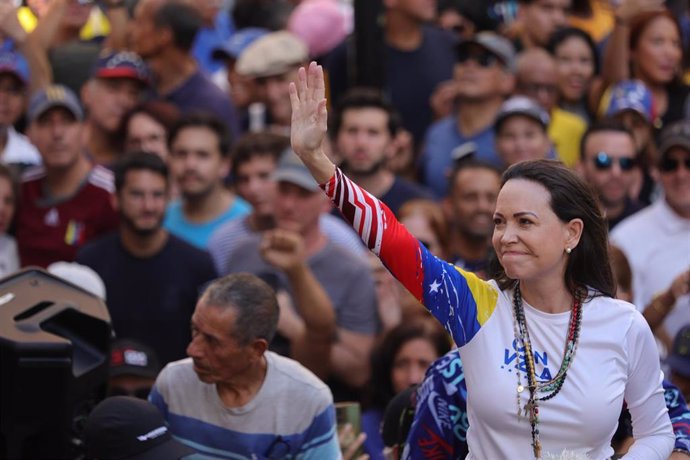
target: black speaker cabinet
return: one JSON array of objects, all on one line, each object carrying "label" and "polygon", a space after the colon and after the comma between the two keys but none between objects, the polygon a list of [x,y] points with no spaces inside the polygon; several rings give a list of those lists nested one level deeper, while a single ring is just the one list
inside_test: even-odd
[{"label": "black speaker cabinet", "polygon": [[110,319],[106,306],[102,300],[79,287],[37,268],[29,268],[0,280],[0,459],[76,459],[81,457],[80,436],[84,420],[92,407],[105,396],[108,368],[111,331]]}]

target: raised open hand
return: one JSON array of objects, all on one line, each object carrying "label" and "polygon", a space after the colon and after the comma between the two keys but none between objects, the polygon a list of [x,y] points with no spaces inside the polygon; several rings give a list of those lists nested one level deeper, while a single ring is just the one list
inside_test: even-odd
[{"label": "raised open hand", "polygon": [[334,171],[334,167],[324,152],[323,145],[327,130],[327,115],[323,69],[313,61],[307,69],[299,68],[297,82],[290,83],[289,88],[292,110],[291,133],[291,143],[293,149],[311,171],[315,179],[320,183],[324,182],[330,178]]},{"label": "raised open hand", "polygon": [[297,82],[290,83],[289,89],[292,109],[291,139],[294,151],[307,152],[319,149],[327,130],[327,116],[323,68],[312,61],[306,71],[303,67],[299,69]]}]

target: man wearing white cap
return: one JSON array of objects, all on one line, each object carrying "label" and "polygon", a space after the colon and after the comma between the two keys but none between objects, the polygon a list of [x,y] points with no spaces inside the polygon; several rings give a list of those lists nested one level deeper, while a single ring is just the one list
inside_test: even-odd
[{"label": "man wearing white cap", "polygon": [[239,75],[254,78],[259,86],[259,93],[267,107],[272,129],[279,133],[289,134],[291,119],[291,110],[288,86],[291,81],[296,81],[298,68],[308,60],[308,50],[304,42],[290,32],[280,31],[268,34],[256,40],[241,53],[234,69]]}]

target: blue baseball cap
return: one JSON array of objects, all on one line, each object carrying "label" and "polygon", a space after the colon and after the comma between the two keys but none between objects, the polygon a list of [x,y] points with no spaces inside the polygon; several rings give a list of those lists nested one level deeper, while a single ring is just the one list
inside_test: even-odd
[{"label": "blue baseball cap", "polygon": [[220,46],[214,48],[212,52],[212,57],[217,60],[230,58],[236,60],[240,55],[251,43],[269,33],[270,31],[263,28],[250,27],[241,29],[236,32]]},{"label": "blue baseball cap", "polygon": [[62,107],[71,112],[77,121],[82,121],[84,117],[84,113],[79,100],[72,90],[65,86],[61,85],[51,85],[40,91],[31,99],[27,113],[28,122],[33,122],[40,116],[49,110],[56,107]]},{"label": "blue baseball cap", "polygon": [[11,74],[18,78],[24,85],[27,85],[29,81],[30,73],[28,64],[25,58],[21,54],[14,51],[6,50],[0,50],[0,74],[7,73]]},{"label": "blue baseball cap", "polygon": [[655,116],[655,112],[652,93],[640,80],[627,80],[618,83],[611,88],[609,103],[606,112],[607,117],[614,116],[625,111],[633,111],[641,115],[648,123],[653,123]]},{"label": "blue baseball cap", "polygon": [[117,52],[111,52],[101,55],[97,61],[92,71],[92,77],[97,78],[127,78],[136,80],[145,85],[149,84],[151,79],[149,70],[140,56],[135,53],[128,51],[121,51]]}]

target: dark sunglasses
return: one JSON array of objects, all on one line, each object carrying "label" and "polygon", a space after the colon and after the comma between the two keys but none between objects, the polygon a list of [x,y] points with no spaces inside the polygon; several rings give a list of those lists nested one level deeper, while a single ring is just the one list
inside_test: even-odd
[{"label": "dark sunglasses", "polygon": [[690,170],[690,157],[686,157],[686,158],[682,160],[671,158],[666,158],[661,161],[659,165],[659,169],[663,172],[672,172],[678,170],[681,164],[684,164],[685,169]]},{"label": "dark sunglasses", "polygon": [[[611,157],[610,155],[604,152],[600,152],[594,157],[593,161],[595,166],[598,170],[607,170],[612,168],[613,164],[616,160],[616,158]],[[638,164],[635,158],[622,157],[617,159],[618,163],[622,171],[630,171]]]},{"label": "dark sunglasses", "polygon": [[471,52],[466,49],[460,49],[457,53],[457,63],[461,64],[471,60],[475,61],[479,66],[486,68],[491,67],[500,63],[501,62],[499,58],[491,53],[487,52]]}]

